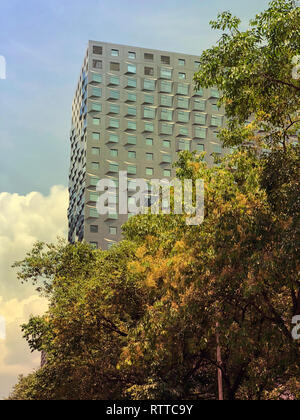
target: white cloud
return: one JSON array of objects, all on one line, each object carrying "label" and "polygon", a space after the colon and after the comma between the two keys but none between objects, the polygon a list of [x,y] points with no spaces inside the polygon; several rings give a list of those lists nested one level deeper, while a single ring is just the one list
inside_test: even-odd
[{"label": "white cloud", "polygon": [[47,301],[39,296],[31,285],[21,285],[16,276],[16,271],[10,267],[17,260],[21,260],[30,249],[35,241],[40,240],[50,242],[55,242],[58,236],[65,237],[67,232],[67,222],[66,218],[68,201],[67,189],[61,186],[53,186],[48,197],[36,192],[23,196],[17,194],[1,193],[0,198],[0,316],[4,317],[6,322],[6,340],[0,340],[0,398],[6,397],[12,386],[16,381],[19,374],[27,374],[39,365],[40,359],[40,354],[31,354],[26,342],[22,337],[20,325],[28,320],[31,314],[37,315],[43,313],[47,307]]}]

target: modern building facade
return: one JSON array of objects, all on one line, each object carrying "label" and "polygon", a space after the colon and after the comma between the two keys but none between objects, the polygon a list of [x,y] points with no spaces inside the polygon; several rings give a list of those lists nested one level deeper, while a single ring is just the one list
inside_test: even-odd
[{"label": "modern building facade", "polygon": [[170,179],[176,175],[172,165],[177,159],[178,153],[183,150],[206,152],[206,158],[209,164],[213,164],[212,153],[223,154],[223,150],[217,138],[218,129],[224,124],[224,110],[217,107],[219,92],[215,89],[195,91],[193,76],[199,65],[197,56],[100,42],[90,41],[85,58],[72,107],[71,150],[71,161],[69,177],[70,206],[68,211],[69,229],[69,241],[73,242],[85,240],[98,248],[107,249],[122,238],[121,225],[127,221],[128,216],[114,213],[102,216],[98,214],[96,207],[98,196],[96,185],[100,179],[107,178],[118,181],[120,171],[127,171],[129,179],[128,189],[134,194],[134,179]]}]

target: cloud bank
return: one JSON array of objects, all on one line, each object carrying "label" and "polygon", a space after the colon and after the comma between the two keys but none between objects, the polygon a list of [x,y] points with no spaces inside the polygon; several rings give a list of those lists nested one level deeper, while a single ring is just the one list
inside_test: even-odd
[{"label": "cloud bank", "polygon": [[0,193],[0,315],[6,320],[6,340],[0,340],[0,399],[7,396],[19,374],[27,374],[39,365],[40,359],[40,354],[31,354],[26,342],[22,337],[20,325],[28,320],[31,314],[37,315],[43,313],[47,308],[47,301],[39,297],[31,285],[21,285],[17,279],[15,270],[10,267],[15,261],[23,259],[25,255],[31,248],[34,242],[38,240],[50,242],[55,242],[58,236],[66,238],[67,228],[67,217],[68,193],[66,188],[61,186],[53,186],[48,197],[36,192],[32,192],[24,196],[16,194]]}]

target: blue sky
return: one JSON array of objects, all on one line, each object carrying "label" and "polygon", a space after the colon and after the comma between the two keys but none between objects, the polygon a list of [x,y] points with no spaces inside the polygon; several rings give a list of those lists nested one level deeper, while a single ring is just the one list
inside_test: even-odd
[{"label": "blue sky", "polygon": [[1,4],[0,29],[1,33],[0,52],[7,59],[7,81],[0,80],[0,190],[12,193],[26,194],[31,191],[38,191],[47,195],[51,186],[59,184],[67,185],[69,150],[68,135],[71,117],[70,113],[72,98],[87,44],[89,39],[197,54],[215,43],[219,34],[210,29],[209,20],[215,18],[218,12],[228,10],[241,17],[245,23],[268,4],[267,0],[242,1],[238,0],[117,0],[113,2],[106,0],[43,0],[11,0]]}]

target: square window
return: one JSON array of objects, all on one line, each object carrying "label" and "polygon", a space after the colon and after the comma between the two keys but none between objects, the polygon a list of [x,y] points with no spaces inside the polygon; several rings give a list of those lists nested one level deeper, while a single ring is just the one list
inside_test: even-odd
[{"label": "square window", "polygon": [[128,129],[131,130],[136,130],[136,121],[128,121],[127,126]]},{"label": "square window", "polygon": [[92,155],[94,155],[99,156],[100,154],[100,148],[94,147],[92,147]]},{"label": "square window", "polygon": [[147,90],[151,91],[155,90],[155,81],[153,80],[145,79],[144,82],[144,89]]},{"label": "square window", "polygon": [[172,91],[172,82],[165,81],[161,81],[160,88],[161,92],[167,93],[171,93]]},{"label": "square window", "polygon": [[169,95],[161,95],[160,98],[160,103],[162,106],[166,106],[171,107],[173,102],[173,97]]},{"label": "square window", "polygon": [[189,107],[189,100],[188,98],[178,97],[177,100],[178,106],[179,108],[188,109]]},{"label": "square window", "polygon": [[149,104],[154,104],[154,96],[149,94],[145,94],[144,97],[144,103]]},{"label": "square window", "polygon": [[120,71],[120,63],[114,62],[110,62],[110,70],[113,71]]},{"label": "square window", "polygon": [[188,128],[189,127],[179,126],[179,134],[183,136],[188,136],[189,133]]},{"label": "square window", "polygon": [[119,141],[119,139],[118,135],[110,133],[109,136],[109,142],[116,143],[120,142]]},{"label": "square window", "polygon": [[202,128],[198,127],[195,127],[195,137],[203,139],[206,139],[206,135],[207,131],[206,128],[200,127]]},{"label": "square window", "polygon": [[136,53],[134,52],[129,51],[128,54],[128,58],[131,59],[136,59]]},{"label": "square window", "polygon": [[112,119],[112,117],[109,121],[109,127],[114,128],[119,128],[120,126],[120,121],[117,119]]},{"label": "square window", "polygon": [[180,79],[185,80],[186,78],[186,73],[183,73],[182,72],[178,73],[179,80]]},{"label": "square window", "polygon": [[179,150],[184,151],[190,151],[190,142],[185,140],[180,140],[179,143]]},{"label": "square window", "polygon": [[116,236],[117,234],[117,227],[110,226],[109,229],[110,236],[111,235]]},{"label": "square window", "polygon": [[93,60],[93,68],[96,69],[102,69],[102,61],[100,60]]},{"label": "square window", "polygon": [[212,111],[214,112],[218,112],[219,110],[219,108],[217,104],[213,104],[211,105],[212,107]]},{"label": "square window", "polygon": [[112,85],[116,85],[116,86],[120,85],[120,81],[119,77],[115,76],[110,76],[109,80],[109,84]]},{"label": "square window", "polygon": [[103,104],[99,103],[92,102],[91,106],[91,110],[93,111],[100,112],[102,111],[102,105]]},{"label": "square window", "polygon": [[164,120],[168,121],[172,121],[173,117],[173,111],[171,110],[165,109],[161,109],[161,119]]},{"label": "square window", "polygon": [[200,62],[198,61],[194,61],[194,69],[198,70],[200,65]]},{"label": "square window", "polygon": [[111,104],[109,106],[109,112],[115,114],[119,114],[120,112],[120,107],[119,105]]},{"label": "square window", "polygon": [[109,171],[114,173],[118,172],[119,168],[119,165],[115,163],[110,163],[109,166]]},{"label": "square window", "polygon": [[165,169],[163,172],[164,177],[171,177],[171,170],[169,169]]},{"label": "square window", "polygon": [[211,97],[216,98],[220,98],[220,94],[218,90],[219,89],[213,88],[211,90]]},{"label": "square window", "polygon": [[153,153],[146,153],[146,159],[152,161],[154,157]]},{"label": "square window", "polygon": [[128,151],[128,158],[131,159],[136,159],[136,152],[134,151]]},{"label": "square window", "polygon": [[98,233],[99,229],[98,230],[98,225],[90,225],[90,232],[93,233]]},{"label": "square window", "polygon": [[92,135],[92,139],[96,141],[99,141],[100,139],[100,133],[93,133]]},{"label": "square window", "polygon": [[154,174],[154,169],[152,168],[146,168],[146,175],[149,176],[153,176]]},{"label": "square window", "polygon": [[194,115],[195,123],[203,125],[207,124],[206,123],[206,114],[196,114]]},{"label": "square window", "polygon": [[117,157],[118,155],[118,150],[116,149],[110,149],[110,156],[113,157]]},{"label": "square window", "polygon": [[222,125],[223,120],[222,116],[218,116],[212,115],[211,120],[211,126],[221,127]]},{"label": "square window", "polygon": [[99,214],[96,208],[89,208],[89,213],[90,217],[94,218],[98,218],[99,216]]},{"label": "square window", "polygon": [[128,107],[127,114],[132,116],[136,116],[137,115],[137,111],[136,107],[130,106],[132,107]]},{"label": "square window", "polygon": [[110,90],[109,93],[109,99],[116,99],[116,100],[120,99],[120,92],[116,90]]},{"label": "square window", "polygon": [[93,46],[93,54],[100,55],[102,55],[103,51],[103,47],[101,46]]},{"label": "square window", "polygon": [[137,143],[137,138],[134,136],[128,136],[127,140],[127,144],[132,145],[136,145]]},{"label": "square window", "polygon": [[197,144],[196,147],[196,151],[200,153],[205,151],[205,148],[204,144]]},{"label": "square window", "polygon": [[150,53],[145,53],[144,56],[145,61],[146,60],[153,61],[154,55]]},{"label": "square window", "polygon": [[101,97],[102,95],[102,89],[100,88],[93,87],[91,90],[91,95],[95,97]]},{"label": "square window", "polygon": [[111,56],[116,57],[120,56],[119,55],[119,50],[115,49],[112,49],[111,52]]},{"label": "square window", "polygon": [[91,247],[95,250],[98,249],[98,242],[90,242]]},{"label": "square window", "polygon": [[163,140],[163,147],[166,148],[170,148],[171,146],[171,142],[168,140]]},{"label": "square window", "polygon": [[178,121],[181,122],[189,122],[189,112],[182,111],[178,111]]},{"label": "square window", "polygon": [[170,79],[172,78],[172,70],[168,68],[161,68],[160,74],[161,76],[161,78]]},{"label": "square window", "polygon": [[127,97],[128,99],[127,100],[131,102],[136,102],[137,96],[136,98],[136,94],[132,93],[128,93],[128,97]]},{"label": "square window", "polygon": [[170,57],[168,56],[161,56],[161,61],[164,65],[165,64],[169,65],[170,63]]},{"label": "square window", "polygon": [[177,92],[178,94],[187,95],[189,94],[189,85],[185,84],[179,83],[177,88]]},{"label": "square window", "polygon": [[154,124],[152,123],[145,122],[145,131],[148,132],[154,132]]},{"label": "square window", "polygon": [[172,158],[171,155],[165,154],[163,154],[162,157],[162,162],[165,163],[170,163],[172,162]]},{"label": "square window", "polygon": [[146,138],[146,145],[149,146],[153,146],[153,139],[151,138]]},{"label": "square window", "polygon": [[153,108],[144,107],[144,118],[154,119],[155,117],[155,109]]},{"label": "square window", "polygon": [[165,123],[162,123],[161,126],[161,133],[163,134],[167,134],[172,135],[173,133],[173,125]]},{"label": "square window", "polygon": [[137,69],[136,65],[130,64],[128,64],[127,67],[127,72],[130,73],[136,74]]},{"label": "square window", "polygon": [[91,165],[92,170],[99,170],[100,166],[99,162],[92,162]]},{"label": "square window", "polygon": [[101,83],[102,83],[102,76],[101,74],[93,73],[92,74],[92,82]]},{"label": "square window", "polygon": [[154,68],[152,67],[144,67],[144,74],[148,76],[154,76]]},{"label": "square window", "polygon": [[185,59],[178,59],[178,65],[181,66],[185,66]]},{"label": "square window", "polygon": [[205,111],[206,107],[206,101],[203,99],[194,99],[194,109],[197,110],[201,111]]},{"label": "square window", "polygon": [[100,123],[100,119],[98,118],[94,118],[92,119],[93,125],[98,125],[99,127]]},{"label": "square window", "polygon": [[128,78],[127,83],[127,87],[136,88],[137,86],[137,80],[132,78]]},{"label": "square window", "polygon": [[128,173],[128,174],[132,175],[136,175],[137,171],[137,167],[135,166],[129,165],[127,169]]}]

